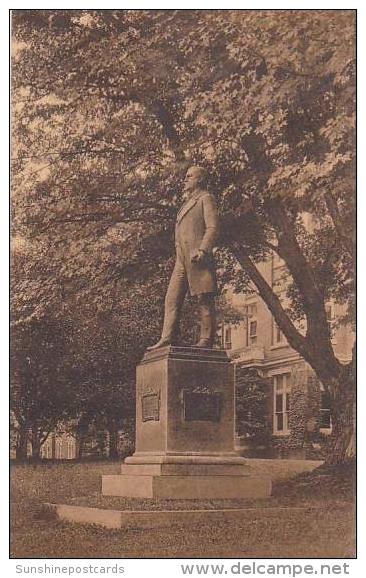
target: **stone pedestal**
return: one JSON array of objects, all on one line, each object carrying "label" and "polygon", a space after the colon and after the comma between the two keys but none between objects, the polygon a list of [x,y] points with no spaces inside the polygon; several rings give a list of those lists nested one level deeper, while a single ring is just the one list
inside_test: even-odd
[{"label": "stone pedestal", "polygon": [[104,475],[102,482],[103,495],[145,498],[180,499],[222,499],[267,497],[270,493],[270,480],[252,477],[246,461],[234,452],[234,369],[225,352],[220,350],[168,346],[151,352],[147,352],[137,369],[136,416],[136,451],[134,455],[125,459],[120,475]]}]

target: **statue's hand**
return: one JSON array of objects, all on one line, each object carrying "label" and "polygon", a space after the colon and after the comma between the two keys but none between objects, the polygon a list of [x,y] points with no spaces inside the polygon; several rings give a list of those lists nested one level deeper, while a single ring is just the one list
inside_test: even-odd
[{"label": "statue's hand", "polygon": [[191,258],[191,262],[194,263],[198,264],[203,262],[205,258],[205,252],[201,250],[196,250],[192,253]]}]

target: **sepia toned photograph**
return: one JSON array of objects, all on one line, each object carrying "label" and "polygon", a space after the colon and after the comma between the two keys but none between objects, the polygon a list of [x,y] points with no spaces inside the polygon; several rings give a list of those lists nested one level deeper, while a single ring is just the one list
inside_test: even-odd
[{"label": "sepia toned photograph", "polygon": [[268,573],[273,559],[337,559],[340,571],[347,574],[345,560],[356,558],[356,74],[356,10],[338,9],[14,9],[9,12],[11,58],[10,331],[10,559],[82,559],[114,559],[113,573],[123,573],[123,559],[234,559],[219,567],[181,563],[180,574],[255,574],[253,559],[267,559]]}]

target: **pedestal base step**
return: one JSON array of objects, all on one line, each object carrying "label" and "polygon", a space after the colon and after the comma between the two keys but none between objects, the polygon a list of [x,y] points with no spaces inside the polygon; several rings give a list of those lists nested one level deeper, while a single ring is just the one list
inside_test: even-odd
[{"label": "pedestal base step", "polygon": [[155,511],[118,510],[63,504],[47,504],[48,508],[52,510],[60,519],[74,523],[95,524],[109,528],[119,528],[150,529],[174,526],[176,523],[180,526],[189,526],[201,524],[208,524],[212,526],[215,523],[246,520],[249,525],[259,518],[274,518],[286,522],[297,512],[301,511],[310,515],[312,511],[317,512],[322,508],[296,507],[268,507],[203,510],[171,510]]},{"label": "pedestal base step", "polygon": [[144,498],[179,499],[231,499],[242,498],[246,499],[263,498],[270,496],[271,492],[271,481],[267,478],[253,477],[249,475],[244,476],[232,475],[103,475],[102,480],[102,494],[106,496],[114,496]]},{"label": "pedestal base step", "polygon": [[240,464],[194,464],[174,463],[148,464],[140,464],[126,463],[121,465],[121,471],[122,475],[137,476],[167,476],[217,476],[246,476],[250,474],[250,468],[246,463]]}]

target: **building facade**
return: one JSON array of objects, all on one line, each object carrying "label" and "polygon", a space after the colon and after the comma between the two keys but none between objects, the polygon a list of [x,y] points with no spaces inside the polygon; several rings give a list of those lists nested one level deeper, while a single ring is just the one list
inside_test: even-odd
[{"label": "building facade", "polygon": [[[264,419],[268,429],[272,454],[281,457],[320,457],[331,431],[329,396],[311,368],[298,353],[289,346],[285,337],[277,326],[271,313],[257,293],[247,295],[235,294],[229,291],[228,300],[244,319],[237,324],[222,323],[221,334],[222,347],[226,349],[235,366],[237,388],[245,386],[247,370],[257,370],[258,378],[266,381],[267,401]],[[354,336],[349,327],[337,324],[337,320],[343,312],[342,307],[333,302],[326,306],[334,351],[338,359],[343,363],[350,362]],[[286,287],[289,279],[284,262],[275,255],[271,259],[259,265],[260,272],[286,307]],[[242,436],[237,445],[246,447],[246,441]],[[305,332],[305,326],[298,323],[298,330]]]},{"label": "building facade", "polygon": [[[96,458],[108,458],[110,449],[109,436],[108,431],[100,429],[90,426],[88,430],[82,438],[68,431],[61,427],[50,433],[40,448],[40,453],[39,457],[43,460],[75,460],[81,457],[91,459]],[[10,459],[16,459],[16,449],[17,439],[16,427],[11,431],[10,450]],[[125,432],[119,432],[118,448],[121,453],[129,450],[128,443]],[[33,455],[31,440],[27,441],[27,457],[32,459]],[[65,425],[72,426],[71,422]],[[82,443],[82,452],[80,447]]]},{"label": "building facade", "polygon": [[70,434],[62,432],[52,432],[44,443],[41,448],[40,455],[41,459],[53,459],[72,460],[77,457],[77,445],[76,438]]}]

